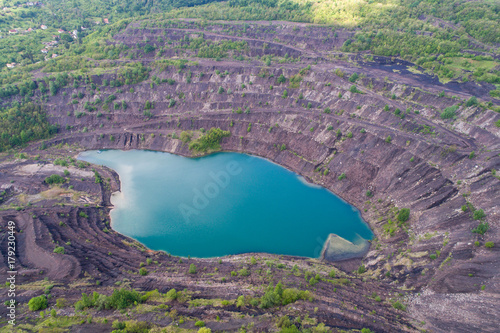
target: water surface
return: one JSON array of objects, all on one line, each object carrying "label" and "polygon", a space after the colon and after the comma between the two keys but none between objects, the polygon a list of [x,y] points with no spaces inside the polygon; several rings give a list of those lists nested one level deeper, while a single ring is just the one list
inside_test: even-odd
[{"label": "water surface", "polygon": [[152,249],[166,251],[174,255],[200,257],[211,257],[251,252],[261,252],[312,257],[318,257],[325,241],[331,232],[352,242],[358,235],[365,239],[371,239],[373,234],[360,217],[358,211],[324,188],[308,184],[303,178],[292,172],[263,158],[237,153],[219,153],[199,158],[188,158],[167,153],[138,150],[125,151],[115,150],[81,152],[79,159],[112,168],[120,175],[121,192],[112,196],[114,208],[111,212],[112,227],[117,231],[135,239]]}]

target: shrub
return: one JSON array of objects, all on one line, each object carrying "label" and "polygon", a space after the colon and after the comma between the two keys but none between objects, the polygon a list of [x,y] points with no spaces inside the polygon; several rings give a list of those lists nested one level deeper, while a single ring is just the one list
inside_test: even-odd
[{"label": "shrub", "polygon": [[193,264],[191,264],[189,268],[189,274],[195,274],[197,271],[197,269],[195,265]]},{"label": "shrub", "polygon": [[45,178],[45,183],[50,184],[61,184],[65,182],[65,178],[56,174],[54,174]]},{"label": "shrub", "polygon": [[388,135],[385,140],[386,143],[391,143],[392,139],[390,135]]},{"label": "shrub", "polygon": [[218,90],[218,94],[220,94],[224,93],[224,89],[221,85]]},{"label": "shrub", "polygon": [[400,302],[398,301],[397,301],[392,304],[392,305],[394,308],[402,311],[406,311],[406,306]]},{"label": "shrub", "polygon": [[357,93],[361,92],[357,89],[356,85],[352,85],[349,90],[351,93]]},{"label": "shrub", "polygon": [[345,173],[342,173],[338,178],[339,181],[343,180],[346,176]]},{"label": "shrub", "polygon": [[442,111],[441,116],[440,114],[441,119],[448,119],[453,118],[455,117],[455,113],[458,109],[459,107],[458,105],[454,105],[446,108]]},{"label": "shrub", "polygon": [[239,275],[240,276],[241,276],[245,277],[250,275],[250,273],[247,268],[244,268],[238,271]]},{"label": "shrub", "polygon": [[61,254],[65,254],[65,250],[64,247],[59,246],[57,247],[53,250],[53,253]]},{"label": "shrub", "polygon": [[228,131],[224,131],[219,128],[211,128],[208,132],[196,140],[191,142],[189,145],[189,150],[194,150],[200,152],[205,152],[210,149],[211,150],[216,150],[220,149],[220,141],[225,137],[230,136],[231,133]]},{"label": "shrub", "polygon": [[195,324],[196,327],[204,327],[205,325],[206,324],[202,321],[197,321]]},{"label": "shrub", "polygon": [[476,220],[480,220],[484,218],[486,216],[483,209],[478,209],[480,210],[475,210],[473,214],[473,219]]},{"label": "shrub", "polygon": [[362,274],[366,272],[366,268],[363,264],[359,266],[358,271],[357,269],[358,274]]},{"label": "shrub", "polygon": [[494,242],[493,242],[489,241],[491,242],[486,242],[485,245],[486,248],[493,248],[494,246]]},{"label": "shrub", "polygon": [[349,80],[348,78],[349,82],[353,83],[357,81],[356,80],[360,77],[359,76],[357,73],[353,73],[349,78]]},{"label": "shrub", "polygon": [[434,260],[438,257],[437,256],[436,254],[432,254],[428,257],[430,257],[430,259]]},{"label": "shrub", "polygon": [[489,224],[487,222],[485,223],[481,222],[477,227],[472,230],[473,233],[477,233],[478,234],[483,235],[487,232],[489,228]]},{"label": "shrub", "polygon": [[113,320],[112,327],[113,329],[122,330],[126,328],[126,323],[124,322],[120,322],[119,320],[115,320],[114,322]]},{"label": "shrub", "polygon": [[136,303],[141,303],[141,297],[139,293],[134,290],[120,289],[115,289],[112,295],[108,298],[109,306],[116,309],[123,309],[128,307]]},{"label": "shrub", "polygon": [[352,132],[348,132],[347,135],[348,138],[352,138],[353,136]]},{"label": "shrub", "polygon": [[143,267],[139,269],[139,274],[142,276],[144,276],[148,274],[148,272],[146,268]]},{"label": "shrub", "polygon": [[176,300],[179,295],[176,290],[177,289],[172,289],[170,290],[166,293],[166,295],[167,299],[172,300]]},{"label": "shrub", "polygon": [[84,218],[88,218],[88,215],[84,212],[80,211],[82,212],[79,212],[79,216]]},{"label": "shrub", "polygon": [[187,142],[191,141],[191,134],[188,132],[185,131],[181,132],[180,136],[180,140],[185,143],[189,143]]},{"label": "shrub", "polygon": [[468,158],[471,159],[473,159],[475,156],[475,152],[473,151],[469,154]]},{"label": "shrub", "polygon": [[43,310],[47,308],[48,307],[48,303],[45,295],[41,295],[41,296],[31,298],[28,303],[29,309],[30,311],[34,311]]},{"label": "shrub", "polygon": [[478,105],[478,101],[476,97],[475,96],[471,96],[473,97],[470,97],[468,101],[466,103],[466,107],[470,107],[473,106]]},{"label": "shrub", "polygon": [[397,216],[398,221],[402,222],[406,222],[409,218],[410,214],[410,209],[406,208],[402,208],[399,212]]},{"label": "shrub", "polygon": [[199,329],[197,333],[210,333],[212,332],[210,328],[204,327],[203,327]]}]

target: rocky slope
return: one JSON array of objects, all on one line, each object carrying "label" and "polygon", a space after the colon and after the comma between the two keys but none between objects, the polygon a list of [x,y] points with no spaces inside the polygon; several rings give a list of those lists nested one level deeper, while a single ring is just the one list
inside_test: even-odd
[{"label": "rocky slope", "polygon": [[[235,299],[241,295],[261,296],[267,283],[282,280],[285,285],[310,290],[315,299],[269,310],[249,307],[203,305],[196,308],[180,302],[170,307],[190,318],[202,318],[212,330],[235,330],[254,321],[253,331],[275,330],[275,319],[281,316],[307,316],[336,330],[369,328],[375,331],[418,331],[449,332],[494,331],[498,327],[499,257],[499,205],[500,181],[495,173],[500,167],[499,114],[476,104],[467,107],[465,102],[474,95],[485,103],[499,104],[488,95],[489,85],[452,82],[442,85],[437,78],[418,72],[411,64],[389,58],[339,54],[336,50],[350,35],[340,30],[335,38],[326,27],[281,22],[241,24],[237,23],[201,24],[195,21],[168,22],[150,27],[135,23],[115,35],[109,43],[124,44],[132,57],[151,67],[150,79],[137,84],[111,88],[107,83],[120,78],[120,71],[112,68],[104,74],[81,77],[78,88],[65,88],[44,101],[53,122],[61,125],[60,133],[43,144],[49,148],[39,151],[40,142],[25,149],[27,160],[4,156],[0,166],[2,186],[6,193],[2,200],[2,231],[10,219],[18,225],[18,256],[21,285],[27,285],[18,301],[22,303],[34,295],[44,277],[56,283],[52,299],[60,297],[76,300],[82,291],[110,292],[118,280],[141,290],[189,289],[191,299]],[[150,149],[192,156],[187,144],[177,139],[182,131],[192,131],[196,137],[214,126],[231,132],[231,136],[222,140],[222,149],[259,155],[273,161],[325,187],[360,209],[376,236],[364,259],[330,264],[320,260],[258,254],[256,264],[249,264],[251,254],[205,260],[176,258],[150,251],[109,229],[110,193],[120,188],[117,174],[98,166],[74,167],[58,194],[42,181],[52,173],[63,175],[63,167],[53,166],[55,158],[65,158],[87,149]],[[201,36],[209,42],[239,41],[247,43],[239,50],[231,50],[223,61],[201,58],[188,44]],[[154,261],[147,276],[137,275],[139,264],[149,257]],[[458,104],[455,119],[441,119],[442,109]],[[410,208],[410,219],[402,224],[396,220],[400,208]],[[316,284],[306,283],[306,271],[319,274],[323,280]],[[484,236],[471,231],[483,221],[490,226]],[[244,267],[251,269],[249,278],[230,275]],[[96,185],[91,167],[95,167],[105,182]],[[138,320],[152,320],[152,313],[133,313]],[[55,245],[65,243],[65,255],[52,253]],[[196,276],[186,273],[191,262],[199,268]],[[144,53],[144,45],[154,43],[157,52]],[[82,92],[84,97],[73,105],[71,95]],[[407,305],[406,312],[391,306],[397,301]],[[174,320],[166,317],[155,321],[161,327]],[[482,209],[486,215],[475,221],[474,211]],[[104,100],[114,95],[109,104],[95,104],[96,99]],[[335,280],[327,277],[332,267],[338,271]],[[106,331],[110,327],[103,323],[91,329]],[[97,105],[94,111],[85,110],[85,102]],[[105,312],[94,312],[94,316],[117,316]],[[3,235],[1,251],[5,257],[6,239]],[[195,329],[192,321],[180,327]],[[24,310],[23,321],[32,316]],[[179,66],[180,58],[191,61]],[[381,302],[374,301],[375,295],[382,296]],[[360,78],[348,80],[354,72]],[[486,242],[493,242],[493,248],[485,247]],[[300,273],[292,275],[296,264]],[[8,270],[3,261],[2,275]],[[367,271],[356,269],[362,263]]]}]

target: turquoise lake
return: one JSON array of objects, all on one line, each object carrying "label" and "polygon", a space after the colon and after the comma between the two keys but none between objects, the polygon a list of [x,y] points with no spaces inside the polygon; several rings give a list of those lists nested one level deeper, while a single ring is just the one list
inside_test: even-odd
[{"label": "turquoise lake", "polygon": [[361,218],[357,210],[324,188],[309,184],[300,176],[263,158],[237,153],[220,153],[198,158],[188,158],[167,153],[141,150],[122,151],[118,150],[86,151],[79,155],[79,159],[113,169],[120,175],[121,192],[111,196],[114,208],[111,212],[111,220],[113,229],[142,243],[152,250],[163,250],[176,256],[211,257],[252,252],[261,252],[319,258],[324,243],[331,232],[351,241],[357,238],[371,239],[373,234]]}]

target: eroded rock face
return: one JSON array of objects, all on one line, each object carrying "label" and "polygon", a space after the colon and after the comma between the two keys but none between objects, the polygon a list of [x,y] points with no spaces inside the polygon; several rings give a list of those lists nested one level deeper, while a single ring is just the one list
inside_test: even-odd
[{"label": "eroded rock face", "polygon": [[[321,282],[316,303],[297,305],[298,309],[311,312],[315,304],[320,308],[318,319],[333,327],[354,328],[368,327],[384,331],[413,330],[425,328],[435,331],[490,331],[499,324],[494,305],[499,291],[499,214],[500,182],[494,170],[500,169],[500,129],[494,125],[500,116],[492,111],[462,105],[453,123],[439,119],[440,109],[459,103],[456,99],[436,95],[443,90],[464,100],[473,95],[490,101],[487,85],[452,83],[445,85],[425,74],[411,74],[404,62],[378,57],[369,62],[358,56],[340,59],[331,56],[329,43],[322,43],[323,28],[312,28],[311,38],[301,39],[293,34],[293,25],[284,24],[268,35],[250,31],[240,39],[248,41],[247,56],[270,54],[279,57],[289,56],[301,59],[267,67],[253,57],[247,62],[229,60],[219,62],[202,59],[182,70],[171,66],[151,72],[161,79],[174,78],[175,84],[153,85],[148,81],[124,88],[100,87],[100,93],[85,86],[61,89],[68,94],[49,97],[46,105],[52,121],[61,125],[61,132],[47,143],[49,150],[40,152],[38,143],[26,149],[30,161],[4,159],[0,167],[2,186],[6,193],[1,202],[3,209],[20,205],[21,195],[38,195],[50,188],[42,181],[51,173],[62,173],[62,168],[51,165],[55,157],[72,156],[84,149],[151,149],[192,157],[188,145],[175,138],[183,131],[192,131],[196,137],[202,135],[201,129],[220,128],[232,133],[221,141],[222,150],[249,153],[267,158],[330,190],[358,208],[376,236],[362,260],[367,272],[356,276],[343,271],[353,282],[350,287],[342,286],[342,294],[335,294],[332,284]],[[84,278],[98,279],[106,287],[126,277],[138,288],[163,290],[191,288],[210,298],[236,297],[260,282],[234,279],[225,284],[208,277],[200,278],[178,273],[187,270],[188,264],[162,254],[149,252],[130,240],[112,231],[109,225],[109,196],[120,187],[117,175],[108,169],[94,166],[106,181],[97,185],[89,168],[71,171],[68,184],[76,192],[62,201],[56,197],[43,198],[20,211],[10,209],[0,212],[3,221],[14,220],[24,230],[19,239],[20,259],[26,283],[46,276],[59,281],[72,281]],[[144,33],[153,41],[160,34],[175,42],[196,31],[196,25],[175,29],[142,30],[130,28],[114,36],[115,40],[134,48],[148,65],[155,54],[144,54],[139,50]],[[78,117],[72,115],[83,110],[83,102],[93,100],[94,94],[103,100],[112,94],[127,102],[127,109],[97,110]],[[148,255],[173,269],[141,277],[133,274]],[[327,267],[353,267],[284,256],[287,265],[314,270],[313,265],[323,265],[323,278],[328,279]],[[480,222],[472,218],[472,208],[484,210],[490,229],[482,236],[471,232]],[[225,257],[222,271],[228,275],[246,262],[251,255]],[[408,312],[395,311],[388,301],[403,292],[409,305]],[[213,33],[205,33],[208,39],[235,39],[214,26]],[[354,71],[362,76],[355,84],[362,93],[351,93],[348,78]],[[410,208],[410,219],[399,223],[396,214],[403,207]],[[70,104],[70,95],[80,91],[86,94],[80,105]],[[96,84],[115,79],[116,75],[107,74],[89,78]],[[68,244],[64,257],[52,253],[54,244]],[[367,302],[365,296],[374,293],[384,296],[385,303]],[[193,260],[196,264],[214,270],[215,260]],[[153,102],[152,117],[146,118],[143,111],[146,101]],[[290,77],[301,74],[298,86],[290,84]],[[282,74],[288,79],[284,84],[275,80]],[[348,38],[348,33],[340,33],[338,43]],[[263,315],[263,310],[248,310],[251,314]],[[164,52],[172,56],[180,50],[170,49]],[[343,78],[333,73],[337,68],[345,74]],[[487,241],[495,242],[493,248],[484,248]],[[209,319],[209,308],[199,311]],[[303,281],[297,277],[290,280],[297,285]],[[288,276],[278,270],[276,279]],[[172,97],[176,100],[175,106],[169,107]],[[192,80],[185,79],[189,70]],[[186,58],[195,56],[186,51]]]}]

